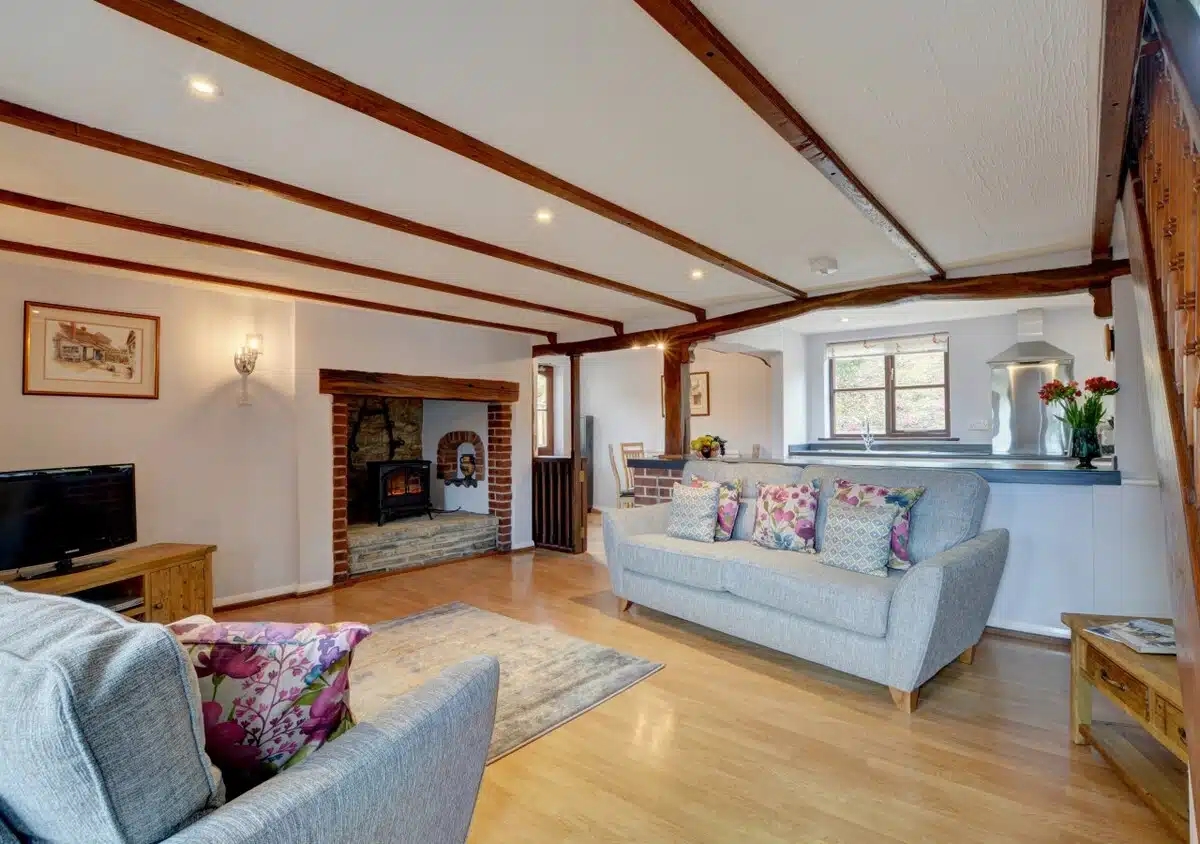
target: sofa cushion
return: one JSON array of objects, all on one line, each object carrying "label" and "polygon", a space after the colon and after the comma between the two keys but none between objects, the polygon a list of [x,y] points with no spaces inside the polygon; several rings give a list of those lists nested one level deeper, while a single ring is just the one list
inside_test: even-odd
[{"label": "sofa cushion", "polygon": [[630,537],[624,544],[628,552],[624,564],[627,569],[668,581],[715,591],[723,590],[721,569],[725,562],[738,556],[734,546],[748,544],[735,541],[706,544],[670,537],[663,534],[643,534]]},{"label": "sofa cushion", "polygon": [[692,474],[689,480],[689,485],[694,487],[714,484],[718,486],[719,492],[717,519],[714,535],[714,541],[727,541],[731,539],[739,512],[741,503],[741,479],[719,482],[709,481]]},{"label": "sofa cushion", "polygon": [[709,484],[700,487],[684,486],[676,482],[673,488],[666,531],[667,535],[676,538],[708,543],[715,542],[720,491],[719,484]]},{"label": "sofa cushion", "polygon": [[164,840],[200,812],[223,803],[222,782],[205,753],[198,681],[181,646],[163,626],[133,622],[113,612],[72,599],[21,592],[0,586],[0,672],[5,684],[0,700],[0,811],[21,837],[59,842],[152,844]]},{"label": "sofa cushion", "polygon": [[859,484],[840,478],[835,481],[835,497],[830,501],[840,501],[856,506],[887,506],[899,508],[890,536],[890,556],[887,567],[899,570],[905,570],[911,567],[912,563],[908,548],[911,528],[911,509],[925,492],[924,487],[886,487],[869,484]]},{"label": "sofa cushion", "polygon": [[736,552],[736,558],[722,564],[723,584],[727,591],[742,598],[815,621],[872,637],[886,637],[891,597],[905,575],[896,571],[885,577],[875,577],[822,565],[820,554],[811,555],[765,549],[747,542],[734,541],[722,547]]},{"label": "sofa cushion", "polygon": [[835,499],[828,502],[827,524],[822,559],[824,564],[847,570],[880,577],[886,577],[891,550],[890,539],[899,508],[892,506],[855,506]]},{"label": "sofa cushion", "polygon": [[811,553],[815,550],[815,527],[819,490],[815,484],[785,485],[772,485],[760,484],[757,489],[758,493],[752,542],[766,548]]}]

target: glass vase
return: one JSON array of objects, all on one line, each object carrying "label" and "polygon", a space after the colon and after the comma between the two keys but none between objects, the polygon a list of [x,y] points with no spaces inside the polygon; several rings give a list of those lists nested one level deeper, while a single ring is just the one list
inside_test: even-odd
[{"label": "glass vase", "polygon": [[1092,461],[1102,455],[1097,428],[1092,427],[1088,428],[1073,428],[1071,434],[1071,456],[1078,459],[1077,469],[1095,469]]}]

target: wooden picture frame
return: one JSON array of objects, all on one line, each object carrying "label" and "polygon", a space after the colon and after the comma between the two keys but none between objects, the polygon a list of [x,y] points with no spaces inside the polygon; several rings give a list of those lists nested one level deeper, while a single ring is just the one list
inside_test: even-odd
[{"label": "wooden picture frame", "polygon": [[[705,371],[690,373],[690,384],[689,395],[691,403],[690,408],[690,416],[695,417],[709,416],[711,411],[709,390],[710,386],[709,372]],[[662,417],[665,418],[665,377],[660,377],[660,408]]]},{"label": "wooden picture frame", "polygon": [[28,395],[158,399],[159,393],[160,317],[139,314],[27,301],[24,305],[24,339],[22,393]]}]

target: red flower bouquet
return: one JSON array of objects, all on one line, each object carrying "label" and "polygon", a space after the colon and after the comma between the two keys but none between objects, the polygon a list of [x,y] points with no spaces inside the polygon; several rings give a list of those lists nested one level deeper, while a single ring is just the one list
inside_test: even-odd
[{"label": "red flower bouquet", "polygon": [[1063,411],[1062,415],[1057,417],[1075,429],[1096,429],[1106,415],[1103,397],[1116,394],[1119,390],[1118,382],[1102,377],[1086,379],[1083,390],[1080,390],[1078,382],[1073,380],[1065,384],[1057,379],[1044,384],[1039,393],[1041,400],[1048,405],[1053,404],[1059,405]]}]

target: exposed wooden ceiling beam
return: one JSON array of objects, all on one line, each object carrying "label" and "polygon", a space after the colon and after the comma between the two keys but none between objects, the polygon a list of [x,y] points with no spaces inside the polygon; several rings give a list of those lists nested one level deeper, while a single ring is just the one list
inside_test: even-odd
[{"label": "exposed wooden ceiling beam", "polygon": [[621,282],[502,247],[288,183],[255,174],[68,120],[0,99],[0,122],[198,176],[229,184],[263,191],[296,203],[391,230],[431,240],[462,249],[639,298],[667,307],[691,313],[699,320],[706,317],[705,309]]},{"label": "exposed wooden ceiling beam", "polygon": [[0,204],[69,219],[187,242],[267,255],[296,263],[482,301],[509,307],[529,310],[611,327],[617,334],[623,333],[623,323],[597,316],[457,286],[378,268],[325,257],[262,243],[155,222],[144,219],[34,196],[0,188]]},{"label": "exposed wooden ceiling beam", "polygon": [[236,278],[61,249],[0,238],[0,252],[16,253],[85,265],[102,267],[135,273],[236,288],[335,305],[378,311],[400,315],[546,337],[549,344],[557,341],[555,332],[434,312],[343,296]]},{"label": "exposed wooden ceiling beam", "polygon": [[844,195],[868,220],[883,230],[892,241],[909,255],[921,271],[935,278],[945,276],[944,271],[932,256],[878,199],[784,96],[690,0],[635,0],[638,4],[673,37],[713,73]]},{"label": "exposed wooden ceiling beam", "polygon": [[1100,87],[1100,117],[1097,177],[1092,249],[1093,259],[1111,258],[1111,247],[1136,62],[1139,55],[1145,6],[1145,0],[1106,0]]},{"label": "exposed wooden ceiling beam", "polygon": [[370,117],[524,183],[745,278],[778,293],[800,298],[804,292],[688,237],[569,182],[369,88],[364,87],[175,0],[95,0],[101,4],[151,26]]},{"label": "exposed wooden ceiling beam", "polygon": [[697,342],[718,336],[770,324],[822,309],[875,306],[925,298],[978,299],[996,299],[1061,294],[1104,287],[1114,278],[1129,273],[1129,262],[1125,260],[1103,260],[1087,265],[1038,271],[900,283],[813,296],[801,301],[780,303],[712,318],[702,322],[585,341],[534,346],[534,355],[573,355],[617,350],[659,344],[669,345]]}]

